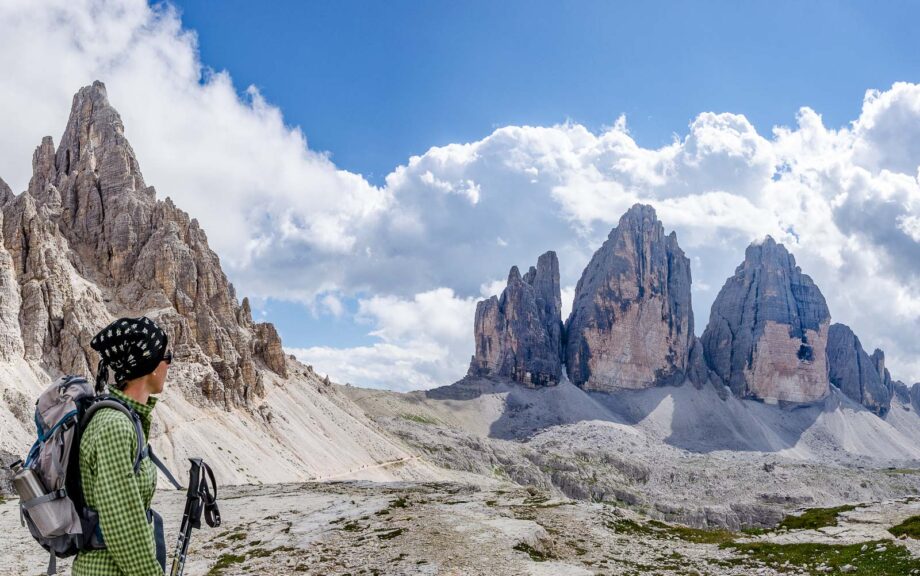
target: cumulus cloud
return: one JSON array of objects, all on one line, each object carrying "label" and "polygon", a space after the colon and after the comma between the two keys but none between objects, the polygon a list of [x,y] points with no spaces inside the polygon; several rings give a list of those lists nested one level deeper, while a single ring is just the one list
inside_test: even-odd
[{"label": "cumulus cloud", "polygon": [[285,125],[282,114],[251,87],[238,92],[228,72],[210,70],[200,62],[194,33],[182,28],[180,17],[168,4],[151,9],[143,0],[46,0],[40,10],[33,1],[11,0],[0,5],[0,67],[9,81],[0,95],[0,126],[0,174],[19,191],[27,183],[32,149],[43,135],[61,133],[73,91],[97,78],[106,82],[149,183],[199,219],[241,294],[297,300],[335,315],[352,314],[342,302],[358,300],[357,322],[366,322],[377,344],[343,349],[318,347],[293,351],[337,380],[405,389],[445,384],[464,374],[471,351],[474,300],[500,290],[510,266],[530,267],[541,253],[552,248],[559,254],[566,310],[583,267],[621,215],[634,202],[650,202],[691,259],[697,332],[704,329],[715,294],[743,257],[745,245],[768,234],[785,243],[826,294],[834,319],[851,325],[866,346],[885,348],[894,377],[920,381],[920,183],[920,86],[904,83],[869,92],[848,126],[827,128],[818,112],[803,107],[792,127],[754,127],[743,115],[702,111],[673,143],[654,149],[638,146],[622,116],[600,133],[570,122],[552,126],[505,126],[477,141],[435,147],[393,169],[380,188],[358,175],[339,170],[324,154],[311,150],[301,130]]},{"label": "cumulus cloud", "polygon": [[[400,251],[402,259],[428,265],[425,278],[409,279],[409,283],[453,286],[461,294],[473,294],[483,277],[495,277],[512,264],[529,266],[544,249],[555,248],[560,253],[563,286],[573,286],[590,256],[622,214],[634,201],[654,204],[667,228],[676,230],[681,244],[692,260],[697,331],[704,329],[716,293],[741,260],[746,245],[769,234],[784,242],[823,289],[835,320],[850,324],[868,346],[885,348],[895,377],[920,380],[920,285],[917,278],[920,267],[920,185],[918,179],[920,118],[915,118],[920,88],[899,83],[886,92],[868,91],[862,113],[846,128],[829,129],[815,110],[801,108],[794,127],[777,127],[765,138],[741,115],[703,112],[692,122],[686,135],[659,149],[644,149],[635,143],[622,120],[597,135],[572,123],[549,127],[505,127],[476,142],[434,148],[394,171],[386,181],[395,209],[416,219],[420,249]],[[477,181],[479,193],[475,203],[431,186],[432,182],[461,182]],[[446,266],[435,265],[438,255],[446,255]],[[570,306],[571,294],[565,291],[564,306]],[[496,294],[502,286],[493,282],[489,287]],[[464,259],[472,246],[476,257]],[[497,233],[503,242],[492,242]]]},{"label": "cumulus cloud", "polygon": [[458,298],[451,289],[442,288],[418,294],[408,300],[393,296],[377,296],[359,301],[358,318],[376,327],[371,334],[379,338],[380,342],[373,345],[347,348],[315,347],[285,349],[303,362],[313,365],[322,372],[328,372],[334,381],[354,383],[403,391],[432,388],[454,380],[465,372],[473,350],[471,323],[476,304],[476,298]]},{"label": "cumulus cloud", "polygon": [[[334,274],[303,270],[299,250],[331,259],[355,251],[358,232],[387,209],[388,192],[370,185],[363,177],[338,169],[325,155],[309,149],[303,132],[285,124],[280,110],[266,102],[254,86],[238,94],[228,73],[209,70],[200,62],[195,33],[182,28],[178,12],[167,3],[151,7],[143,0],[46,0],[42,3],[14,0],[0,4],[0,68],[7,79],[0,101],[3,110],[0,149],[0,174],[17,190],[23,190],[30,176],[31,152],[44,135],[61,135],[75,90],[99,78],[107,84],[110,101],[119,110],[147,181],[156,187],[160,197],[169,196],[202,223],[212,245],[242,292],[256,296],[278,296],[308,300],[336,283]],[[277,264],[285,265],[285,273],[274,273]]]}]

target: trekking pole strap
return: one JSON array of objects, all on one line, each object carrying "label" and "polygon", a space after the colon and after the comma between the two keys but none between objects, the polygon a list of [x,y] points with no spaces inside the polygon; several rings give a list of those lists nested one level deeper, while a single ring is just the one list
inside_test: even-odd
[{"label": "trekking pole strap", "polygon": [[[207,478],[202,478],[202,490],[201,495],[203,500],[205,517],[206,522],[211,528],[220,526],[221,521],[220,512],[217,503],[217,488],[215,479],[212,471],[208,465],[201,461],[201,466],[207,475]],[[213,495],[212,493],[207,480],[210,480],[210,485],[213,489]]]}]

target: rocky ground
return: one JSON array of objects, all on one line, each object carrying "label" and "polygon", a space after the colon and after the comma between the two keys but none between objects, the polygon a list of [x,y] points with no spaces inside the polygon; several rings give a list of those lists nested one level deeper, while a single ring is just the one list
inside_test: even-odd
[{"label": "rocky ground", "polygon": [[612,395],[589,395],[566,382],[551,388],[528,390],[520,386],[471,382],[412,396],[350,388],[347,393],[383,427],[437,467],[513,481],[578,500],[614,502],[660,520],[680,522],[697,528],[714,527],[732,529],[772,526],[797,508],[837,506],[848,503],[886,500],[920,494],[920,458],[908,441],[916,416],[899,405],[884,421],[837,392],[822,405],[786,411],[754,401],[720,398],[712,388],[670,387]]},{"label": "rocky ground", "polygon": [[[232,487],[222,492],[223,527],[195,531],[186,572],[190,575],[282,574],[341,575],[548,575],[559,576],[651,574],[667,575],[888,574],[920,574],[920,548],[916,540],[897,540],[887,529],[920,512],[920,502],[908,499],[880,502],[828,514],[807,513],[798,526],[760,534],[697,530],[655,521],[631,510],[609,504],[574,501],[508,483],[485,486],[451,483],[389,483],[336,482]],[[0,504],[0,574],[42,574],[47,557],[19,526],[16,500]],[[157,506],[167,520],[169,542],[173,542],[184,498],[179,492],[163,491],[157,494]]]}]

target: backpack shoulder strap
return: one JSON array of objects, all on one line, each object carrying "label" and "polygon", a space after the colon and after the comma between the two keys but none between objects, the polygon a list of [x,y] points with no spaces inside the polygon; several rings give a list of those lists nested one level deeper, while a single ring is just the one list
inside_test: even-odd
[{"label": "backpack shoulder strap", "polygon": [[171,484],[178,490],[182,490],[183,488],[171,473],[170,471],[154,452],[152,446],[148,444],[147,449],[148,455],[151,460],[160,470]]},{"label": "backpack shoulder strap", "polygon": [[145,454],[145,447],[144,436],[141,422],[139,416],[129,407],[124,403],[109,396],[103,396],[87,408],[82,420],[81,424],[84,428],[89,425],[90,420],[97,411],[103,408],[111,408],[123,413],[133,422],[135,429],[137,441],[137,451],[133,468],[136,475],[139,471],[141,462]]}]

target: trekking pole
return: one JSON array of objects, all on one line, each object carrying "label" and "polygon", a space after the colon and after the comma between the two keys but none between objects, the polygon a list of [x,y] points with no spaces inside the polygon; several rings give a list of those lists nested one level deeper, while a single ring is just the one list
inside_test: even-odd
[{"label": "trekking pole", "polygon": [[211,527],[218,527],[221,522],[220,515],[216,500],[217,494],[216,484],[212,470],[199,458],[190,458],[191,465],[189,473],[189,483],[187,493],[187,500],[179,533],[175,557],[171,569],[170,576],[182,576],[184,569],[192,531],[201,527],[201,517],[203,511],[206,523]]}]

